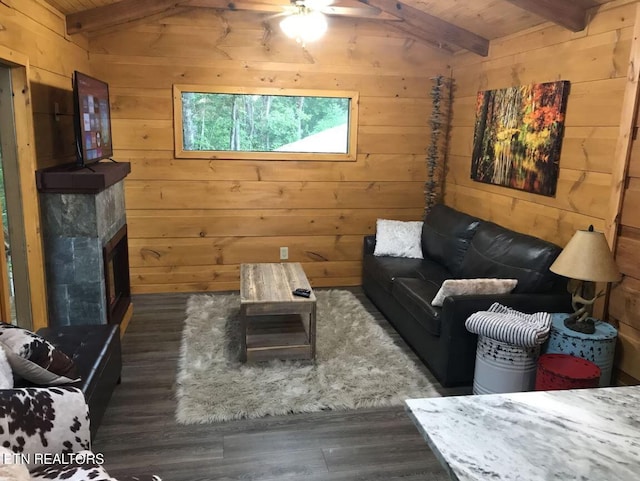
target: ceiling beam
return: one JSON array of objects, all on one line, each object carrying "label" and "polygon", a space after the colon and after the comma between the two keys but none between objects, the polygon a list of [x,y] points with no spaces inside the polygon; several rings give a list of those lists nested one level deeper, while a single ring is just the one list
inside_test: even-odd
[{"label": "ceiling beam", "polygon": [[400,22],[396,22],[390,25],[396,29],[405,33],[410,37],[416,39],[422,43],[436,49],[452,54],[456,51],[448,44],[441,41],[436,42],[428,33],[413,26],[409,25],[406,22],[402,21]]},{"label": "ceiling beam", "polygon": [[[189,0],[185,2],[187,6],[199,8],[209,8],[229,10],[235,11],[236,10],[251,10],[267,12],[282,12],[285,4],[279,5],[274,3],[260,2],[224,0]],[[248,4],[253,7],[248,8]]]},{"label": "ceiling beam", "polygon": [[[203,8],[212,8],[236,11],[250,11],[282,13],[286,12],[291,5],[284,0],[204,0],[188,0],[183,3],[184,6]],[[356,7],[340,2],[336,2],[320,9],[320,11],[328,15],[367,19],[393,21],[402,21],[398,17],[388,14],[375,7],[357,2],[354,4],[362,6]]]},{"label": "ceiling beam", "polygon": [[67,32],[69,34],[94,31],[138,20],[142,18],[172,10],[187,2],[185,0],[122,0],[114,4],[97,7],[71,14],[66,16]]},{"label": "ceiling beam", "polygon": [[575,4],[574,0],[506,0],[519,7],[575,32],[581,31],[585,29],[587,25],[587,10]]},{"label": "ceiling beam", "polygon": [[360,0],[361,2],[380,9],[385,12],[400,18],[409,25],[421,31],[421,37],[426,37],[433,43],[454,45],[486,57],[489,49],[489,40],[474,33],[445,21],[437,17],[433,16],[413,7],[394,0]]}]

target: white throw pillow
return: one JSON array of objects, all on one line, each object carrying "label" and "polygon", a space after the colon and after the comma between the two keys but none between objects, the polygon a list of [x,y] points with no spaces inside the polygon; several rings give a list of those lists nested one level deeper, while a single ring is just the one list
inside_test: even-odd
[{"label": "white throw pillow", "polygon": [[441,287],[431,303],[434,306],[442,306],[445,298],[450,296],[457,295],[490,294],[505,294],[511,292],[517,285],[517,279],[476,278],[478,279],[448,279],[444,281]]},{"label": "white throw pillow", "polygon": [[394,220],[378,219],[376,229],[376,243],[374,251],[374,256],[386,256],[415,258],[422,259],[421,237],[423,221],[400,221]]},{"label": "white throw pillow", "polygon": [[11,366],[8,361],[4,350],[0,348],[0,389],[10,389],[14,387],[14,381]]}]

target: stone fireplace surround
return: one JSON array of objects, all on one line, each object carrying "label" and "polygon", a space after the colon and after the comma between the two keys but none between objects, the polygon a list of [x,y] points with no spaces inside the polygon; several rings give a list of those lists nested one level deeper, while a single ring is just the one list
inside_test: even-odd
[{"label": "stone fireplace surround", "polygon": [[[90,178],[90,183],[102,175],[95,187],[89,189],[78,187],[78,182],[56,183],[59,178],[40,174],[38,178],[42,223],[50,326],[120,323],[130,301],[126,236],[126,218],[124,192],[124,177],[129,171],[129,163],[125,168],[120,164],[100,163],[94,171],[82,171],[82,175],[73,170],[68,173],[84,181]],[[124,253],[117,254],[118,259],[127,263],[118,270],[127,278],[119,283],[125,292],[118,293],[119,303],[117,310],[110,305],[108,295],[113,299],[113,281],[109,287],[105,270],[109,260],[104,257],[118,240],[122,241],[124,235]],[[121,173],[104,179],[103,171],[117,170]],[[53,175],[60,173],[54,169]]]}]

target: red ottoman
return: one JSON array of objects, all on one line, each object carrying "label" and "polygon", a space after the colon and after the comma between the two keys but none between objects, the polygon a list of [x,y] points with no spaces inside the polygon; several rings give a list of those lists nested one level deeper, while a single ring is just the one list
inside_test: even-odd
[{"label": "red ottoman", "polygon": [[548,390],[557,390],[587,388],[594,388],[599,386],[599,382],[601,371],[599,367],[591,361],[565,354],[543,354],[539,359],[536,377],[535,390],[539,391]]}]

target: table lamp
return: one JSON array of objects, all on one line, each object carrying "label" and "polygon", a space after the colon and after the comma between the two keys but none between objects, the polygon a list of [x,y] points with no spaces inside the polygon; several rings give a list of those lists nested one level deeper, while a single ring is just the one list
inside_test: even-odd
[{"label": "table lamp", "polygon": [[595,294],[595,282],[614,282],[620,280],[621,274],[614,260],[612,253],[602,232],[595,231],[591,225],[588,230],[578,230],[549,269],[553,272],[569,278],[568,289],[572,296],[572,305],[575,312],[564,321],[567,328],[579,332],[590,334],[595,333],[595,326],[594,321],[591,317],[593,312],[593,305],[596,299],[604,294],[605,290]]}]

